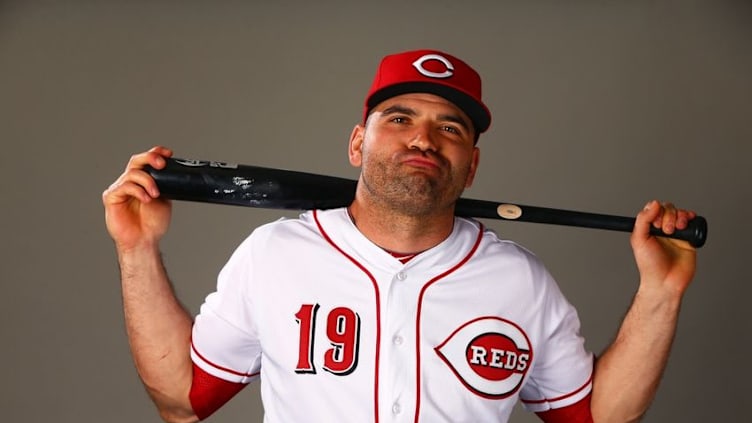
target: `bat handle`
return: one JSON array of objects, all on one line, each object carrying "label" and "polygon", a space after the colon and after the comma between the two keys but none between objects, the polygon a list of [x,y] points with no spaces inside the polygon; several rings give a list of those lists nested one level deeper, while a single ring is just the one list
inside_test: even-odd
[{"label": "bat handle", "polygon": [[[467,199],[461,198],[457,204],[456,213],[461,216],[486,218],[537,223],[541,223],[626,232],[632,232],[636,221],[634,217],[619,216],[532,206],[505,203],[501,204],[483,200]],[[686,241],[695,248],[703,247],[707,238],[707,220],[701,216],[697,216],[688,223],[686,228],[674,231],[671,235],[666,234],[651,225],[650,230],[651,235],[666,237]]]},{"label": "bat handle", "polygon": [[652,235],[665,237],[687,241],[691,245],[696,248],[700,248],[705,244],[707,237],[707,222],[705,218],[701,216],[697,216],[688,223],[687,227],[681,230],[677,229],[670,235],[665,234],[662,230],[651,225],[650,232]]}]

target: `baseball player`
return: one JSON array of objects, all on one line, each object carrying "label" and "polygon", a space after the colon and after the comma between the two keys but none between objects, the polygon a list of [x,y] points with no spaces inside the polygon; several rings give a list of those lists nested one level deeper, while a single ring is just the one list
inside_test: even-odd
[{"label": "baseball player", "polygon": [[472,183],[479,163],[478,136],[488,129],[492,117],[481,98],[481,80],[476,71],[460,59],[440,51],[422,50],[392,54],[382,59],[366,99],[363,120],[354,127],[349,142],[349,163],[361,169],[354,201],[346,208],[307,211],[296,219],[284,219],[255,229],[239,246],[219,274],[216,291],[207,297],[194,321],[177,300],[160,257],[159,242],[167,230],[171,207],[142,167],[162,168],[173,151],[160,146],[132,157],[123,175],[103,193],[107,227],[115,243],[121,269],[126,327],[138,372],[165,421],[188,422],[207,418],[250,382],[260,379],[266,422],[506,422],[518,400],[545,422],[636,421],[644,414],[654,395],[667,360],[682,297],[695,272],[695,251],[685,242],[650,236],[649,225],[661,226],[666,234],[685,227],[695,213],[651,200],[637,216],[631,243],[640,275],[639,289],[613,343],[597,358],[584,347],[578,316],[540,260],[525,248],[501,238],[476,220],[454,217],[454,203]]}]

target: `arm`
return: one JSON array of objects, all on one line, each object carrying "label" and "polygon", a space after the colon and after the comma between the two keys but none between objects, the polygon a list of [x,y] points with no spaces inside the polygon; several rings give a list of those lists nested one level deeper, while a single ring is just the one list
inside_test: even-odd
[{"label": "arm", "polygon": [[696,260],[696,252],[687,242],[655,237],[649,234],[650,225],[663,228],[663,232],[670,233],[676,228],[683,229],[695,213],[676,209],[670,204],[663,206],[653,200],[638,214],[631,238],[631,243],[640,276],[639,288],[614,341],[596,362],[594,377],[591,408],[595,423],[612,422],[636,422],[641,419],[654,397],[667,362],[676,329],[682,297],[694,275]]},{"label": "arm", "polygon": [[157,406],[163,419],[172,422],[192,422],[197,420],[190,403],[189,396],[192,380],[192,363],[190,357],[190,342],[192,319],[176,298],[162,262],[158,243],[167,230],[171,215],[171,206],[168,201],[160,199],[156,184],[141,168],[147,164],[159,169],[165,165],[164,159],[173,153],[167,148],[156,147],[146,152],[132,157],[125,171],[103,194],[107,229],[115,244],[120,267],[125,323],[131,350],[137,370],[150,396]]}]

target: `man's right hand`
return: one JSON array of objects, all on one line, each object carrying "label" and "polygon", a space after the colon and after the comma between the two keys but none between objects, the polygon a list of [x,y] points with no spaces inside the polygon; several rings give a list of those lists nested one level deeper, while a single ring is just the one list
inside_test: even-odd
[{"label": "man's right hand", "polygon": [[167,231],[171,217],[171,201],[160,199],[157,185],[153,178],[143,169],[145,165],[149,165],[156,169],[161,169],[166,165],[165,158],[172,157],[173,151],[164,147],[156,146],[146,152],[134,155],[130,159],[125,170],[116,181],[105,190],[102,196],[105,209],[105,218],[107,230],[115,242],[117,250],[122,252],[145,246],[154,247]]},{"label": "man's right hand", "polygon": [[167,231],[171,217],[171,202],[161,198],[155,181],[143,168],[148,165],[161,170],[166,164],[165,159],[173,156],[170,149],[157,146],[144,153],[133,155],[122,174],[102,195],[107,229],[117,248],[120,269],[126,331],[136,367],[147,391],[156,405],[164,421],[173,422],[194,422],[198,420],[190,404],[189,392],[192,385],[192,362],[190,356],[190,343],[192,319],[175,295],[159,252],[159,241]]}]

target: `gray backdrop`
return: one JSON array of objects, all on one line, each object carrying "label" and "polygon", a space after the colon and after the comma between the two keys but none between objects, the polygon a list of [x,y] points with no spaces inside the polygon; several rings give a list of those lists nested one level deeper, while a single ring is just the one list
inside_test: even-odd
[{"label": "gray backdrop", "polygon": [[[261,165],[356,177],[345,156],[349,132],[360,117],[362,100],[381,55],[421,47],[445,49],[470,61],[485,77],[485,97],[495,116],[491,129],[481,140],[481,171],[467,196],[632,216],[650,198],[669,199],[704,214],[710,222],[709,241],[699,254],[699,272],[686,297],[672,358],[647,422],[737,421],[748,413],[750,340],[750,281],[743,268],[749,252],[751,105],[752,94],[751,7],[747,2],[713,1],[381,1],[375,2],[322,2],[75,1],[59,2],[7,1],[0,3],[0,138],[2,142],[2,306],[0,310],[0,409],[5,420],[27,422],[146,422],[159,420],[136,375],[124,334],[116,259],[104,227],[100,193],[118,176],[130,155],[159,143],[173,147],[179,156]],[[611,339],[636,287],[636,275],[626,234],[523,223],[485,222],[502,234],[529,247],[544,259],[580,313],[590,349],[600,351]],[[237,244],[258,224],[291,213],[180,202],[164,246],[164,257],[181,299],[194,312],[213,287],[216,274]],[[257,385],[245,391],[210,421],[218,422],[262,421]],[[536,422],[535,417],[518,410],[514,422]]]}]

